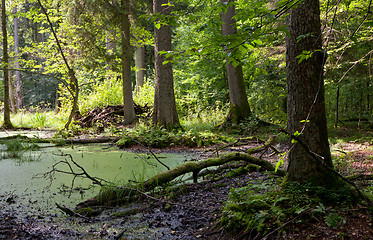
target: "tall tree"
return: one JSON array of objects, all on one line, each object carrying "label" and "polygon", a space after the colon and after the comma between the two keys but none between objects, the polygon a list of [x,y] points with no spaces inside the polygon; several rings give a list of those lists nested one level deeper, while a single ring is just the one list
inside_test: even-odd
[{"label": "tall tree", "polygon": [[136,88],[138,92],[144,84],[145,70],[145,47],[143,46],[136,46],[135,51],[135,65],[137,69],[136,70]]},{"label": "tall tree", "polygon": [[16,94],[16,98],[17,104],[16,102],[17,109],[21,109],[22,107],[22,87],[21,76],[20,71],[17,70],[20,69],[19,58],[19,43],[18,24],[18,17],[16,16],[17,12],[17,7],[13,7],[14,21],[14,40],[15,60],[15,82],[16,88],[15,92]]},{"label": "tall tree", "polygon": [[325,56],[322,50],[322,43],[320,17],[319,0],[305,0],[293,9],[287,19],[290,35],[286,40],[286,59],[287,73],[288,95],[288,129],[291,134],[298,135],[308,150],[299,142],[292,147],[289,154],[289,161],[287,179],[290,181],[308,181],[322,185],[332,185],[337,181],[335,176],[327,167],[333,168],[328,140],[327,125],[325,111],[324,91],[323,68]]},{"label": "tall tree", "polygon": [[[251,112],[247,98],[246,89],[244,82],[243,75],[242,67],[241,63],[238,63],[237,66],[233,66],[233,65],[228,56],[227,55],[226,62],[227,74],[229,91],[230,103],[230,111],[227,119],[236,124],[242,120],[250,116]],[[222,4],[228,5],[227,10],[221,14],[221,18],[223,23],[222,28],[223,35],[228,36],[234,35],[237,31],[236,26],[235,13],[235,9],[234,0],[221,0]],[[228,47],[227,53],[229,56],[232,52]]]},{"label": "tall tree", "polygon": [[50,29],[57,44],[57,46],[63,60],[68,72],[67,73],[69,80],[69,84],[68,88],[72,96],[73,100],[71,111],[67,121],[64,127],[66,129],[68,129],[73,119],[78,117],[79,113],[78,99],[79,97],[79,87],[77,78],[76,78],[74,69],[70,67],[70,65],[65,55],[60,42],[52,23],[46,10],[43,5],[42,6],[41,0],[37,0],[37,1],[45,16],[49,25]]},{"label": "tall tree", "polygon": [[13,126],[10,119],[10,107],[9,86],[9,65],[8,44],[7,31],[6,24],[7,26],[6,11],[6,1],[2,0],[1,17],[2,24],[3,44],[3,60],[4,86],[4,119],[3,128],[7,129],[11,129],[14,127]]},{"label": "tall tree", "polygon": [[122,9],[123,11],[121,17],[121,30],[122,52],[122,73],[123,89],[124,111],[124,118],[125,124],[130,124],[136,121],[137,117],[135,113],[134,106],[132,91],[131,68],[131,60],[132,54],[130,42],[130,28],[129,13],[129,9],[130,5],[128,0],[121,0]]},{"label": "tall tree", "polygon": [[169,129],[170,128],[178,127],[180,125],[176,108],[174,89],[172,65],[171,62],[165,62],[166,58],[164,52],[169,52],[172,50],[171,39],[171,28],[169,23],[165,22],[171,11],[171,7],[167,0],[153,0],[153,11],[158,17],[154,30],[155,46],[155,92],[154,103],[153,124],[162,126]]}]

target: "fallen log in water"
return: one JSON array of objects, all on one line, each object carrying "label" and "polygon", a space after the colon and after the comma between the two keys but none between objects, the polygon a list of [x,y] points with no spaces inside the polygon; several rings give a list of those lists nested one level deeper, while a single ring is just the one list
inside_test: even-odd
[{"label": "fallen log in water", "polygon": [[193,173],[193,178],[194,182],[197,182],[198,174],[200,171],[210,167],[220,166],[229,163],[229,162],[242,161],[260,166],[265,170],[270,171],[279,176],[285,176],[286,171],[278,169],[276,172],[275,167],[268,161],[250,155],[246,153],[230,153],[214,158],[209,158],[204,160],[192,162],[187,162],[170,170],[158,174],[143,182],[130,186],[111,186],[101,191],[99,195],[94,198],[85,201],[78,204],[77,207],[78,208],[103,204],[116,204],[120,203],[123,204],[137,200],[140,195],[147,195],[146,192],[152,191],[157,187],[173,181],[178,177],[188,173]]}]

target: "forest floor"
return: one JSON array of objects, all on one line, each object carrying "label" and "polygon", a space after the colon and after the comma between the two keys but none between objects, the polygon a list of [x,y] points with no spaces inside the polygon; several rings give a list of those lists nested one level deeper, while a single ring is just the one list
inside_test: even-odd
[{"label": "forest floor", "polygon": [[[279,186],[281,179],[269,173],[263,172],[252,172],[238,176],[207,179],[195,184],[185,184],[176,191],[159,193],[144,198],[133,205],[104,208],[103,213],[98,216],[86,219],[64,216],[38,216],[32,215],[19,219],[17,211],[0,210],[0,239],[263,239],[253,232],[246,232],[231,234],[225,231],[218,223],[221,216],[223,207],[231,188],[243,187],[249,184],[267,184],[269,188]],[[340,209],[339,213],[343,221],[335,227],[330,227],[325,221],[315,218],[305,222],[290,221],[280,229],[267,236],[267,239],[373,239],[373,222],[367,208],[361,206],[357,206],[352,209]],[[335,167],[345,174],[360,173],[373,174],[373,155],[372,132],[367,132],[370,142],[362,138],[335,142],[332,146],[332,153],[341,159]],[[208,157],[214,153],[213,148],[205,149],[170,148],[161,150],[169,152],[178,151],[198,153],[203,157]],[[10,196],[0,196],[0,204],[13,204],[14,199]],[[224,151],[235,151],[258,146],[252,142],[250,145],[228,149]],[[276,162],[277,158],[267,153],[262,158]],[[343,138],[352,135],[346,132],[342,131],[337,133],[337,137]],[[362,187],[373,186],[369,183],[363,183]],[[139,151],[143,149],[136,147],[131,151]],[[54,222],[56,218],[60,222]],[[62,218],[64,224],[60,224]]]}]

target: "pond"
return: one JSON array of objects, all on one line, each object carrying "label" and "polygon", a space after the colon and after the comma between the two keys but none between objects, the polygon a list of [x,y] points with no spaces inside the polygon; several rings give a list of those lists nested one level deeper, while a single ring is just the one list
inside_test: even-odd
[{"label": "pond", "polygon": [[[74,191],[70,191],[73,179],[72,175],[57,172],[52,175],[42,176],[46,173],[52,170],[52,166],[56,164],[56,168],[63,171],[68,171],[70,166],[58,162],[69,160],[71,163],[69,156],[92,176],[97,177],[116,184],[124,184],[130,181],[142,181],[158,173],[167,169],[163,166],[149,153],[142,153],[126,152],[106,144],[94,144],[90,145],[77,145],[66,147],[57,147],[44,144],[40,150],[24,152],[19,159],[8,158],[8,156],[4,150],[1,151],[0,168],[0,194],[2,200],[0,203],[1,208],[10,210],[28,212],[28,214],[49,214],[59,212],[54,203],[64,204],[72,208],[79,202],[94,196],[99,192],[101,187],[92,185],[92,180],[77,178],[74,181]],[[180,153],[163,153],[156,155],[158,159],[171,168],[176,166],[193,157],[192,156]],[[81,172],[76,166],[72,166],[74,171]]]}]

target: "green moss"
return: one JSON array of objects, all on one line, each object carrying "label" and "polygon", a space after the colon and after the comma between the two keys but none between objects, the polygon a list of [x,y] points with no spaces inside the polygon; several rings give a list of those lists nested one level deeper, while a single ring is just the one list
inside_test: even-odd
[{"label": "green moss", "polygon": [[102,213],[102,209],[98,208],[95,209],[88,207],[84,208],[81,208],[77,210],[75,210],[75,212],[81,215],[88,217],[94,217],[100,215]]},{"label": "green moss", "polygon": [[115,212],[117,213],[112,214],[112,217],[116,218],[120,218],[127,217],[133,215],[134,215],[141,212],[144,209],[140,208],[132,207],[120,212]]},{"label": "green moss", "polygon": [[133,202],[139,198],[139,196],[138,192],[134,189],[130,187],[124,187],[126,186],[120,187],[108,185],[103,187],[97,197],[98,202],[101,204],[113,205],[118,204],[123,204],[131,202]]},{"label": "green moss", "polygon": [[248,172],[244,167],[240,167],[234,170],[232,170],[228,173],[227,173],[225,177],[236,177],[247,173]]}]

